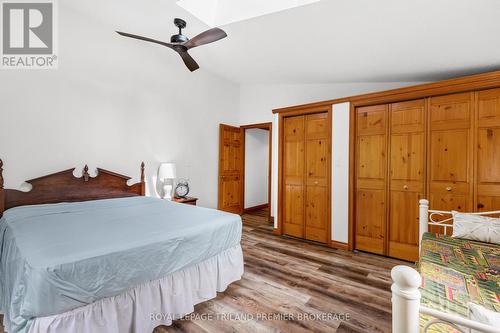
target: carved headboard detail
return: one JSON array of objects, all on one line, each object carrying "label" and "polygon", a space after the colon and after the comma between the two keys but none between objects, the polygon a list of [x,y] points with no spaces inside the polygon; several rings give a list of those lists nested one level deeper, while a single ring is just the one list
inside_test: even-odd
[{"label": "carved headboard detail", "polygon": [[62,171],[27,181],[32,187],[31,191],[26,192],[10,189],[4,189],[3,168],[3,163],[0,159],[0,217],[5,210],[17,206],[54,203],[63,202],[74,202],[145,195],[145,188],[144,161],[141,165],[141,182],[129,186],[127,183],[131,178],[105,169],[97,168],[97,176],[91,177],[88,171],[89,169],[86,164],[83,170],[82,176],[78,178],[73,175],[75,168]]}]

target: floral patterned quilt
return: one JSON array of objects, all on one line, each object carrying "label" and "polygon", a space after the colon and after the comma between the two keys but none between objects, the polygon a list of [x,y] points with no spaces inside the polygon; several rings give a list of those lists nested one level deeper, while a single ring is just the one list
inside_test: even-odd
[{"label": "floral patterned quilt", "polygon": [[[423,237],[418,268],[422,277],[421,293],[422,297],[421,304],[431,308],[460,315],[464,317],[469,317],[468,304],[470,302],[478,304],[488,309],[500,312],[500,245],[478,242],[431,233],[426,233]],[[427,332],[440,333],[458,332],[448,326],[440,324],[431,327]],[[431,318],[427,316],[420,315],[420,326],[422,331],[424,326]]]}]

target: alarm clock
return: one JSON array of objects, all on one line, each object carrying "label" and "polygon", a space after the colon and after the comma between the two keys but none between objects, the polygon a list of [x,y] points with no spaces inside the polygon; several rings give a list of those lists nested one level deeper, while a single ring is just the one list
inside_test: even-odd
[{"label": "alarm clock", "polygon": [[188,195],[189,191],[189,186],[187,180],[180,179],[177,184],[175,190],[175,196],[179,198],[184,198]]}]

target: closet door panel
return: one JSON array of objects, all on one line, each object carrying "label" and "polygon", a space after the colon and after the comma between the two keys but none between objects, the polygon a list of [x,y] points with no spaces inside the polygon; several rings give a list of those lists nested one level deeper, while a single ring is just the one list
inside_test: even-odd
[{"label": "closet door panel", "polygon": [[430,109],[430,124],[431,130],[446,130],[464,128],[469,130],[471,123],[472,107],[472,93],[465,93],[461,94],[455,94],[431,98]]},{"label": "closet door panel", "polygon": [[419,256],[418,252],[419,236],[419,219],[418,202],[423,197],[420,192],[392,190],[390,194],[389,249],[389,256],[410,261],[417,261]]},{"label": "closet door panel", "polygon": [[477,93],[478,106],[477,113],[478,124],[477,124],[479,128],[494,127],[500,127],[500,89],[492,89],[490,90],[481,91]]},{"label": "closet door panel", "polygon": [[304,237],[304,199],[305,195],[304,176],[305,169],[304,162],[304,133],[305,117],[302,116],[284,118],[284,145],[283,160],[284,164],[283,168],[284,182],[284,207],[283,232],[288,235],[298,237]]},{"label": "closet door panel", "polygon": [[419,208],[418,203],[425,193],[425,112],[425,100],[416,100],[391,104],[390,109],[390,165],[389,182],[390,186],[389,201],[389,228],[388,233],[389,237],[388,252],[389,256],[415,262],[418,258],[418,244],[419,240],[418,233],[419,228],[418,221]]},{"label": "closet door panel", "polygon": [[432,164],[431,173],[431,180],[434,182],[454,182],[469,183],[469,157],[470,153],[468,149],[470,138],[469,129],[457,129],[459,130],[439,131],[434,131],[431,135],[431,147],[430,156]]},{"label": "closet door panel", "polygon": [[284,158],[286,162],[284,169],[285,182],[288,184],[295,184],[302,185],[304,180],[304,141],[290,141],[284,143]]},{"label": "closet door panel", "polygon": [[478,160],[477,177],[478,183],[500,183],[500,128],[479,128],[477,133],[478,137]]},{"label": "closet door panel", "polygon": [[312,186],[328,186],[329,172],[329,150],[328,137],[323,139],[319,139],[307,140],[306,145],[306,179],[307,185]]},{"label": "closet door panel", "polygon": [[391,181],[416,182],[422,183],[424,180],[424,173],[425,141],[424,132],[415,133],[391,135],[391,157],[390,161],[391,169]]},{"label": "closet door panel", "polygon": [[386,151],[387,139],[385,134],[381,135],[371,135],[358,137],[357,142],[357,164],[356,168],[357,178],[357,186],[363,188],[382,188],[385,186],[386,170]]},{"label": "closet door panel", "polygon": [[[472,211],[472,207],[469,203],[469,198],[465,195],[454,195],[450,194],[450,195],[443,194],[438,192],[437,194],[431,193],[429,199],[430,208],[431,207],[440,207],[436,210],[440,210],[451,211],[453,210],[458,211]],[[433,208],[431,209],[437,209]]]},{"label": "closet door panel", "polygon": [[[430,178],[430,188],[432,193],[441,192],[444,196],[463,195],[468,196],[472,195],[470,186],[472,183],[472,139],[471,135],[472,123],[471,117],[472,101],[472,94],[459,94],[434,98],[431,98],[430,123],[430,168],[429,172]],[[432,207],[435,209],[441,209],[441,207]]]},{"label": "closet door panel", "polygon": [[327,241],[327,224],[329,220],[328,217],[328,199],[329,201],[328,188],[325,186],[307,186],[306,194],[305,215],[306,213],[305,239],[326,243]]},{"label": "closet door panel", "polygon": [[305,140],[306,144],[305,155],[306,172],[305,173],[306,198],[305,205],[305,239],[326,243],[328,238],[327,231],[328,223],[330,223],[329,214],[329,203],[330,193],[329,189],[330,167],[330,131],[328,113],[324,112],[305,116]]},{"label": "closet door panel", "polygon": [[360,107],[356,109],[357,133],[355,158],[356,162],[355,171],[356,176],[355,231],[355,248],[361,250],[384,255],[386,251],[387,202],[387,133],[388,105],[378,105],[376,106]]},{"label": "closet door panel", "polygon": [[378,254],[385,254],[385,246],[386,220],[386,194],[385,190],[378,190],[358,189],[356,197],[356,249]]},{"label": "closet door panel", "polygon": [[[465,93],[430,98],[430,122],[429,145],[429,168],[428,172],[429,188],[429,198],[432,209],[443,210],[473,211],[473,205],[473,141],[473,124],[474,106],[472,93]],[[443,232],[431,226],[430,231]]]},{"label": "closet door panel", "polygon": [[303,212],[304,204],[304,191],[303,186],[299,185],[285,185],[284,201],[285,205],[284,213],[284,217],[283,232],[286,234],[291,236],[303,238],[304,234],[304,216]]},{"label": "closet door panel", "polygon": [[357,108],[356,122],[357,124],[357,134],[362,135],[385,134],[387,129],[387,105],[377,105],[375,106],[371,106],[361,107]]},{"label": "closet door panel", "polygon": [[498,192],[494,194],[496,195],[478,195],[478,208],[477,210],[481,212],[491,211],[495,211],[500,210],[500,196]]},{"label": "closet door panel", "polygon": [[401,133],[422,132],[425,130],[425,100],[415,100],[391,104],[391,134]]},{"label": "closet door panel", "polygon": [[476,199],[475,208],[479,211],[489,211],[500,210],[500,89],[491,89],[493,90],[482,91],[477,93],[477,123],[476,140],[477,144],[476,159]]},{"label": "closet door panel", "polygon": [[330,137],[328,119],[328,114],[329,113],[325,112],[321,113],[309,115],[306,116],[306,136],[308,140],[317,139],[327,139]]}]

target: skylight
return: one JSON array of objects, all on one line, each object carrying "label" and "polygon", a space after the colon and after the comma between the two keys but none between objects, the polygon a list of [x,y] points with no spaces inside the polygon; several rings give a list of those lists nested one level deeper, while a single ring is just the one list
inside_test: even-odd
[{"label": "skylight", "polygon": [[321,0],[231,0],[178,0],[177,4],[208,25],[213,27],[219,26],[260,16],[289,9],[306,5],[320,1]]}]

